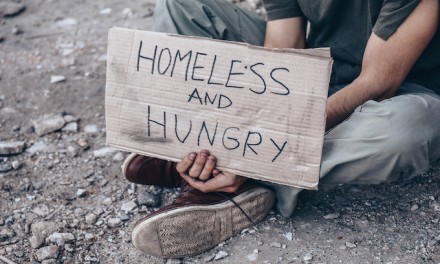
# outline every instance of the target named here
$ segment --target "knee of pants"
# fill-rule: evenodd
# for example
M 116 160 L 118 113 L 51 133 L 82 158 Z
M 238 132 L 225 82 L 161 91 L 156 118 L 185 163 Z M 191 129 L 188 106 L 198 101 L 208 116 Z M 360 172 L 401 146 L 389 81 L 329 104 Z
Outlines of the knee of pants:
M 385 181 L 395 181 L 399 179 L 407 179 L 425 172 L 429 167 L 430 160 L 438 158 L 438 154 L 433 154 L 433 148 L 439 148 L 438 143 L 440 134 L 438 131 L 438 125 L 432 125 L 439 122 L 439 118 L 432 113 L 431 105 L 424 97 L 417 95 L 405 95 L 390 99 L 391 107 L 390 111 L 377 120 L 378 131 L 376 137 L 383 139 L 377 147 L 377 153 L 373 155 L 372 160 L 383 159 L 383 161 L 376 164 L 383 164 L 389 174 L 389 178 Z
M 165 12 L 169 13 L 171 9 L 172 10 L 182 9 L 184 10 L 188 8 L 200 5 L 200 1 L 198 0 L 157 0 L 156 2 L 155 13 L 161 13 Z
M 356 109 L 351 117 L 326 135 L 326 141 L 322 171 L 324 176 L 323 183 L 343 183 L 374 184 L 411 178 L 424 172 L 428 169 L 430 160 L 438 158 L 440 146 L 439 141 L 440 135 L 439 131 L 440 117 L 439 112 L 440 100 L 436 102 L 418 95 L 403 95 L 381 102 L 369 101 Z

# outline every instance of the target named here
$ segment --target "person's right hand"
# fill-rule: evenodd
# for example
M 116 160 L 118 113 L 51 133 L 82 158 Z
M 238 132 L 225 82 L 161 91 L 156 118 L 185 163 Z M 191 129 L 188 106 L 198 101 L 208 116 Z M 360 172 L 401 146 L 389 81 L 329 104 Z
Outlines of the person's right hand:
M 194 188 L 199 190 L 204 193 L 211 192 L 227 192 L 232 193 L 236 192 L 239 188 L 248 178 L 227 172 L 222 172 L 216 169 L 216 160 L 215 156 L 209 155 L 209 151 L 203 150 L 199 153 L 190 153 L 178 163 L 176 168 L 182 178 Z

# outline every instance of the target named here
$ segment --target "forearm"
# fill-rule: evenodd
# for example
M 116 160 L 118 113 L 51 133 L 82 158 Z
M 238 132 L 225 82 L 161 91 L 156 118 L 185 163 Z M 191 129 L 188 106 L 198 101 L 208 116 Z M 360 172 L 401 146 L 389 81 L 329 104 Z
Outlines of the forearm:
M 327 130 L 341 122 L 345 119 L 359 106 L 369 100 L 373 100 L 380 101 L 394 96 L 397 90 L 405 79 L 415 62 L 431 40 L 438 27 L 439 9 L 439 5 L 437 0 L 423 0 L 413 12 L 394 34 L 386 41 L 379 38 L 373 33 L 368 41 L 362 64 L 362 70 L 359 77 L 352 83 L 343 89 L 331 96 L 328 100 L 326 109 L 327 119 Z
M 378 100 L 383 89 L 374 89 L 374 87 L 379 87 L 374 85 L 372 81 L 367 80 L 360 78 L 358 78 L 348 86 L 342 89 L 328 98 L 326 108 L 327 121 L 326 124 L 326 131 L 345 120 L 358 106 L 364 103 L 369 100 Z

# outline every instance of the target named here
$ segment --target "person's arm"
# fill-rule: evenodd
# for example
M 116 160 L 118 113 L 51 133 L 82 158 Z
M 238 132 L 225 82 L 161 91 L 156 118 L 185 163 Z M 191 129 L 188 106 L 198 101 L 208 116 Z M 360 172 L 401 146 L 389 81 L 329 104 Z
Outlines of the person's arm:
M 394 96 L 397 90 L 405 79 L 410 70 L 418 58 L 429 43 L 437 30 L 439 18 L 439 4 L 438 0 L 423 0 L 390 38 L 385 41 L 380 38 L 373 33 L 369 39 L 364 54 L 361 73 L 355 81 L 329 98 L 326 106 L 327 122 L 326 128 L 329 129 L 338 124 L 348 117 L 357 107 L 369 100 L 375 100 L 380 101 Z
M 268 48 L 289 48 L 304 49 L 306 46 L 306 23 L 304 17 L 291 17 L 293 18 L 288 18 L 269 21 L 267 22 L 264 46 Z

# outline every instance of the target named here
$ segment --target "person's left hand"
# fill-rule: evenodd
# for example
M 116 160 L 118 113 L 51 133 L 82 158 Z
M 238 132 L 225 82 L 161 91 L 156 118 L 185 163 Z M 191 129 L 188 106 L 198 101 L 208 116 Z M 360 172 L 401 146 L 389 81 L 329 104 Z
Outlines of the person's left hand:
M 189 154 L 177 164 L 176 168 L 182 178 L 190 184 L 194 188 L 206 193 L 211 192 L 227 192 L 231 193 L 236 192 L 241 185 L 248 179 L 248 178 L 226 172 L 222 172 L 215 168 L 216 162 L 216 157 L 209 155 L 208 150 L 203 150 L 198 153 L 191 153 Z M 198 172 L 204 175 L 197 175 L 193 172 Z M 203 154 L 203 158 L 197 160 L 197 157 L 201 157 Z M 206 175 L 213 175 L 209 179 Z

